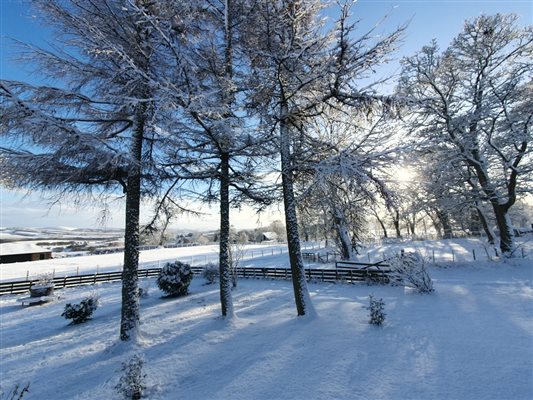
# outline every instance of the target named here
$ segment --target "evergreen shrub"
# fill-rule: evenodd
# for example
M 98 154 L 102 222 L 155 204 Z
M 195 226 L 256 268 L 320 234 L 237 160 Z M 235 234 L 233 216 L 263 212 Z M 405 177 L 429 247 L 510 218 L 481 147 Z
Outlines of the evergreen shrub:
M 172 263 L 168 263 L 162 268 L 157 280 L 158 287 L 170 297 L 175 297 L 187 295 L 189 286 L 193 278 L 193 273 L 189 264 L 186 264 L 179 261 Z

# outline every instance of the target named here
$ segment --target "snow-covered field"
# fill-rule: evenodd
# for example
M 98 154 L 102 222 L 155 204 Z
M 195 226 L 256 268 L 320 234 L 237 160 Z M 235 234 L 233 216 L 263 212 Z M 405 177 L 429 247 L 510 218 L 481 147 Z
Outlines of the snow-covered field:
M 458 261 L 474 261 L 474 253 L 477 261 L 495 259 L 495 249 L 488 246 L 484 240 L 476 238 L 457 239 L 432 241 L 398 241 L 391 243 L 378 243 L 361 249 L 357 260 L 363 262 L 377 262 L 393 254 L 397 254 L 403 249 L 407 251 L 417 251 L 438 263 Z M 0 281 L 19 280 L 27 278 L 35 279 L 44 274 L 52 274 L 60 276 L 100 272 L 121 271 L 123 259 L 123 253 L 108 254 L 74 257 L 8 264 L 0 264 Z M 218 245 L 214 245 L 174 248 L 164 248 L 140 251 L 140 268 L 148 268 L 159 267 L 166 262 L 178 260 L 195 265 L 204 265 L 209 262 L 218 262 Z M 254 267 L 279 267 L 284 268 L 289 266 L 286 244 L 256 244 L 243 247 L 243 256 L 240 265 Z M 518 245 L 517 256 L 533 257 L 533 235 L 515 239 Z M 302 249 L 309 251 L 318 251 L 319 242 L 311 242 L 303 244 Z M 327 268 L 327 265 L 310 263 L 306 260 L 306 266 L 322 268 Z M 327 252 L 323 248 L 320 252 Z
M 17 280 L 29 278 L 34 279 L 45 274 L 53 274 L 57 276 L 73 275 L 86 273 L 122 271 L 123 253 L 114 253 L 112 254 L 105 254 L 44 260 L 40 261 L 0 264 L 0 281 Z M 177 259 L 195 265 L 204 265 L 209 262 L 218 262 L 218 245 L 172 248 L 160 248 L 152 250 L 145 250 L 140 252 L 140 268 L 150 268 L 159 267 L 166 262 L 172 262 Z M 287 247 L 283 244 L 246 245 L 243 260 L 252 260 L 256 258 L 279 256 L 285 253 L 280 259 L 288 264 Z M 277 263 L 277 257 L 265 261 Z
M 203 285 L 203 278 L 194 278 L 189 296 L 176 299 L 164 299 L 152 280 L 142 280 L 142 286 L 149 287 L 149 296 L 141 301 L 143 339 L 135 350 L 117 345 L 120 303 L 120 284 L 103 284 L 96 287 L 102 304 L 90 322 L 72 327 L 60 315 L 66 302 L 78 302 L 95 288 L 83 287 L 60 290 L 61 299 L 55 304 L 22 308 L 14 295 L 0 297 L 1 385 L 5 392 L 17 384 L 30 383 L 30 391 L 24 399 L 118 399 L 114 388 L 120 376 L 121 363 L 135 351 L 144 354 L 148 399 L 219 399 L 223 400 L 276 399 L 408 399 L 413 400 L 462 399 L 529 400 L 533 398 L 533 267 L 530 260 L 513 260 L 505 262 L 476 262 L 446 268 L 430 267 L 430 273 L 435 280 L 436 293 L 429 295 L 419 295 L 401 287 L 330 284 L 311 284 L 310 291 L 319 316 L 313 319 L 295 317 L 291 282 L 259 280 L 241 280 L 233 296 L 238 319 L 229 324 L 219 318 L 218 291 L 216 285 Z M 387 317 L 384 327 L 369 326 L 366 308 L 369 294 L 384 298 Z

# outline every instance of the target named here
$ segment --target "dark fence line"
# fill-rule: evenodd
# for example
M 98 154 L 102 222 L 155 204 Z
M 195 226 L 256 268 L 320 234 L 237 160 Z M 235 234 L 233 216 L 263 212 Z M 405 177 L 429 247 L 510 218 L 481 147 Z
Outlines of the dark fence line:
M 378 266 L 375 264 L 353 263 L 349 266 L 343 266 L 339 265 L 334 269 L 305 269 L 306 278 L 311 281 L 315 280 L 327 282 L 342 281 L 349 283 L 372 281 L 388 281 L 387 273 L 387 269 L 369 268 Z M 122 278 L 122 272 L 111 272 L 107 273 L 98 273 L 73 276 L 58 277 L 52 279 L 55 289 L 107 282 L 120 281 Z M 283 279 L 287 280 L 291 279 L 291 272 L 290 268 L 274 268 L 270 267 L 260 268 L 256 267 L 252 268 L 240 267 L 235 271 L 238 278 L 260 278 Z M 25 280 L 19 281 L 0 282 L 0 295 L 25 293 L 29 291 L 32 285 L 38 284 L 40 280 Z M 139 278 L 158 277 L 161 268 L 150 268 L 148 269 L 139 269 L 138 274 Z M 197 275 L 203 273 L 204 267 L 192 267 L 193 272 Z M 386 267 L 386 265 L 381 264 L 380 267 Z

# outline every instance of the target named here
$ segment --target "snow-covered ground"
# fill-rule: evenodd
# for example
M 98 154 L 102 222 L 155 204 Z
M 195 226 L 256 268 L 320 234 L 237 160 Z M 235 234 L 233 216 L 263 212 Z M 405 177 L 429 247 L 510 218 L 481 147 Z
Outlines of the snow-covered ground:
M 242 279 L 233 295 L 238 318 L 231 323 L 219 319 L 218 289 L 216 285 L 203 285 L 203 279 L 196 277 L 186 298 L 164 299 L 152 280 L 143 280 L 141 286 L 150 287 L 148 298 L 141 300 L 143 339 L 134 351 L 117 344 L 120 313 L 120 284 L 102 284 L 95 287 L 102 302 L 92 321 L 72 327 L 60 315 L 66 302 L 78 302 L 95 288 L 82 287 L 60 290 L 61 299 L 55 304 L 22 308 L 14 295 L 0 297 L 0 382 L 4 392 L 16 385 L 30 383 L 30 391 L 24 399 L 118 399 L 114 387 L 118 382 L 122 362 L 135 351 L 144 354 L 148 399 L 229 399 L 233 400 L 310 399 L 330 400 L 355 399 L 464 399 L 531 400 L 533 395 L 533 267 L 530 260 L 512 260 L 505 262 L 481 262 L 429 268 L 437 291 L 430 295 L 419 295 L 401 287 L 332 284 L 312 284 L 309 289 L 319 316 L 313 319 L 296 317 L 291 282 Z M 385 299 L 387 316 L 384 327 L 368 325 L 367 298 L 369 294 Z
M 79 274 L 101 272 L 122 271 L 123 253 L 97 255 L 74 257 L 27 262 L 0 264 L 0 281 L 16 280 L 29 278 L 34 279 L 45 274 L 53 274 L 57 276 L 74 275 Z M 172 262 L 178 259 L 193 265 L 204 265 L 209 262 L 218 262 L 218 245 L 172 248 L 160 248 L 152 250 L 145 250 L 140 252 L 140 268 L 150 268 L 159 267 L 166 262 Z M 279 255 L 286 253 L 280 258 L 288 261 L 286 245 L 280 244 L 246 245 L 243 260 L 251 260 L 255 258 Z M 265 261 L 276 263 L 274 258 Z
M 473 261 L 475 253 L 477 261 L 495 259 L 495 251 L 493 247 L 489 247 L 484 240 L 475 238 L 433 241 L 398 241 L 391 243 L 378 243 L 361 249 L 357 260 L 363 262 L 377 262 L 393 254 L 398 254 L 402 249 L 406 251 L 417 251 L 438 263 L 457 261 Z M 121 271 L 123 259 L 123 253 L 108 254 L 74 257 L 10 264 L 0 264 L 0 281 L 18 280 L 27 278 L 35 279 L 44 274 L 52 274 L 60 276 L 100 272 Z M 174 248 L 164 248 L 140 251 L 140 268 L 148 268 L 159 267 L 166 262 L 178 260 L 195 265 L 204 265 L 209 262 L 218 262 L 218 245 L 214 245 Z M 285 268 L 289 266 L 286 244 L 256 244 L 243 247 L 243 257 L 240 265 L 254 267 L 276 267 Z M 517 256 L 533 257 L 533 235 L 515 239 L 518 245 Z M 318 251 L 319 242 L 303 243 L 302 249 L 308 251 Z M 312 263 L 305 261 L 306 266 L 327 269 L 328 265 Z M 321 249 L 323 253 L 329 250 Z

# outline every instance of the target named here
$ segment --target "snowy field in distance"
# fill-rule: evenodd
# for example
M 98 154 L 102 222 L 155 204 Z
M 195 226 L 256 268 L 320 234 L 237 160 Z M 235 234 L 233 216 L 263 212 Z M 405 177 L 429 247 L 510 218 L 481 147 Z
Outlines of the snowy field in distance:
M 392 254 L 397 254 L 403 249 L 407 251 L 417 251 L 431 259 L 435 258 L 435 262 L 466 261 L 473 261 L 473 254 L 476 253 L 476 260 L 488 260 L 494 258 L 494 248 L 487 245 L 483 239 L 475 238 L 440 240 L 430 241 L 398 241 L 390 243 L 379 243 L 360 249 L 361 253 L 357 260 L 361 262 L 377 262 Z M 121 271 L 123 259 L 123 253 L 97 255 L 74 257 L 10 264 L 0 264 L 0 281 L 19 280 L 25 279 L 28 274 L 30 279 L 36 279 L 42 274 L 53 273 L 57 276 L 73 275 L 87 273 Z M 148 268 L 159 267 L 166 262 L 178 260 L 195 265 L 204 265 L 208 262 L 218 263 L 218 245 L 214 245 L 173 248 L 165 248 L 140 251 L 140 268 Z M 289 263 L 286 244 L 256 244 L 245 246 L 241 266 L 258 267 L 272 267 L 289 268 Z M 517 252 L 518 257 L 522 255 L 522 248 L 529 259 L 533 258 L 533 235 L 515 238 L 519 248 Z M 319 242 L 311 242 L 302 244 L 302 249 L 308 251 L 318 251 Z M 326 268 L 334 266 L 305 261 L 306 267 Z M 325 248 L 320 252 L 327 252 Z
M 0 264 L 0 281 L 17 280 L 25 279 L 28 274 L 30 279 L 35 279 L 41 275 L 54 273 L 55 276 L 61 276 L 100 272 L 122 271 L 123 253 L 96 255 L 73 257 L 27 262 Z M 218 262 L 218 245 L 171 248 L 160 248 L 152 250 L 144 250 L 140 252 L 140 268 L 150 268 L 159 267 L 166 262 L 172 262 L 178 260 L 195 265 L 204 265 L 208 262 Z M 287 248 L 285 244 L 258 245 L 246 245 L 244 259 L 251 259 L 266 256 L 278 256 L 285 253 L 280 259 L 287 259 Z M 269 261 L 276 262 L 274 259 Z
M 418 295 L 400 287 L 332 284 L 310 284 L 311 295 L 319 315 L 316 319 L 296 318 L 291 283 L 286 281 L 242 280 L 233 295 L 238 318 L 230 325 L 219 318 L 218 285 L 203 285 L 204 279 L 194 278 L 189 296 L 176 299 L 164 299 L 152 280 L 141 280 L 141 286 L 149 288 L 149 297 L 141 300 L 143 339 L 136 350 L 144 355 L 149 399 L 217 400 L 347 400 L 352 399 L 431 400 L 529 400 L 533 398 L 533 267 L 530 260 L 512 260 L 505 262 L 476 262 L 445 268 L 429 267 L 437 291 L 431 295 Z M 78 302 L 95 287 L 82 287 L 60 290 L 61 299 L 55 304 L 22 308 L 14 295 L 0 297 L 1 385 L 6 392 L 16 384 L 31 383 L 27 399 L 66 399 L 118 399 L 113 387 L 118 383 L 122 362 L 130 356 L 129 350 L 117 345 L 120 310 L 120 283 L 96 285 L 102 304 L 92 320 L 83 325 L 71 326 L 60 315 L 66 302 Z M 386 304 L 387 322 L 380 328 L 368 325 L 368 294 L 383 298 Z

